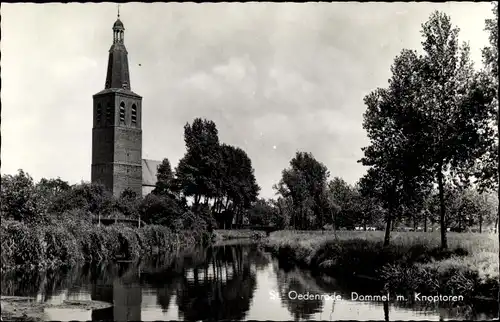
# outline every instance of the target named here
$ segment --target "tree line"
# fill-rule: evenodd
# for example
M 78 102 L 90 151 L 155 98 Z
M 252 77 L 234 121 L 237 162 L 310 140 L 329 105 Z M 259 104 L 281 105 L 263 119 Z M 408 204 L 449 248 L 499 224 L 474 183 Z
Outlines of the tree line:
M 217 129 L 214 121 L 197 118 L 191 123 L 184 126 L 184 137 L 186 145 L 186 152 L 174 172 L 168 159 L 164 159 L 158 168 L 156 185 L 153 191 L 143 198 L 127 188 L 119 197 L 115 197 L 100 184 L 86 183 L 72 185 L 60 179 L 42 179 L 36 183 L 30 175 L 21 170 L 15 175 L 3 175 L 1 190 L 1 214 L 3 218 L 28 222 L 41 223 L 55 218 L 76 217 L 91 219 L 105 217 L 138 219 L 150 224 L 158 224 L 168 226 L 175 230 L 197 228 L 203 229 L 228 228 L 243 224 L 246 217 L 246 211 L 251 208 L 257 198 L 260 188 L 257 184 L 251 161 L 245 151 L 240 148 L 219 142 Z
M 498 189 L 498 4 L 494 3 L 494 18 L 486 20 L 486 30 L 489 34 L 490 45 L 483 49 L 483 68 L 476 70 L 470 58 L 470 49 L 467 43 L 459 44 L 459 29 L 453 26 L 449 16 L 436 10 L 422 26 L 422 49 L 420 55 L 416 50 L 404 49 L 394 60 L 388 87 L 375 89 L 364 98 L 366 108 L 363 125 L 370 141 L 369 146 L 363 148 L 364 156 L 359 162 L 368 168 L 366 174 L 352 187 L 338 177 L 327 183 L 328 169 L 309 153 L 299 152 L 282 173 L 282 179 L 275 188 L 280 197 L 271 203 L 260 200 L 257 207 L 280 218 L 275 221 L 299 229 L 318 228 L 329 222 L 334 226 L 377 225 L 382 221 L 385 225 L 385 245 L 389 244 L 390 231 L 394 229 L 394 221 L 405 221 L 422 222 L 426 231 L 428 223 L 439 223 L 442 247 L 447 248 L 446 233 L 449 227 L 461 231 L 473 225 L 479 226 L 479 232 L 486 225 L 493 224 L 498 227 L 498 198 L 493 198 L 491 193 Z M 258 211 L 253 211 L 252 215 L 258 222 Z

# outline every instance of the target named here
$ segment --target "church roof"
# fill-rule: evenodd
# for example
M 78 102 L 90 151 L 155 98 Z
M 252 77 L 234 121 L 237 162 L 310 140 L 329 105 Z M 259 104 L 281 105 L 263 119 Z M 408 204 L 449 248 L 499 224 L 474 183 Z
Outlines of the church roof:
M 158 167 L 161 163 L 161 161 L 154 160 L 142 159 L 142 175 L 143 181 L 142 185 L 145 186 L 155 186 L 157 181 L 157 177 L 156 176 Z

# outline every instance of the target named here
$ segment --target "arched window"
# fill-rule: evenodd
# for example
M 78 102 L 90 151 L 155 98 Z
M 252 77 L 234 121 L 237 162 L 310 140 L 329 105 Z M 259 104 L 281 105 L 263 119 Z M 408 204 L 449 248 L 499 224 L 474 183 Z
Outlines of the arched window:
M 126 103 L 122 102 L 120 104 L 120 123 L 125 123 L 125 104 Z
M 108 102 L 107 104 L 106 111 L 106 122 L 108 125 L 112 123 L 112 108 L 111 103 Z
M 134 124 L 134 127 L 137 123 L 137 108 L 135 104 L 133 104 L 132 107 L 131 120 L 133 126 Z
M 102 116 L 102 108 L 100 102 L 97 106 L 96 115 L 96 125 L 100 125 Z

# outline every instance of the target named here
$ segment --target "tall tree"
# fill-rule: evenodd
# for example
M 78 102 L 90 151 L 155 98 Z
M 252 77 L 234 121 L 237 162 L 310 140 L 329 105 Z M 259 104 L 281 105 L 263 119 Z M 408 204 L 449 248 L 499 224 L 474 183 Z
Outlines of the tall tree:
M 353 207 L 355 200 L 353 193 L 353 187 L 352 187 L 340 177 L 334 177 L 328 184 L 328 193 L 330 196 L 331 215 L 335 218 L 331 218 L 334 229 L 340 226 L 346 227 L 353 228 L 356 220 L 357 219 L 352 217 L 353 211 Z
M 276 199 L 271 201 L 277 213 L 275 224 L 276 226 L 282 229 L 286 228 L 290 226 L 291 219 L 294 212 L 293 201 L 290 196 L 285 198 L 281 196 Z
M 180 160 L 176 170 L 176 185 L 180 187 L 182 193 L 187 197 L 193 196 L 195 204 L 199 204 L 202 197 L 209 198 L 215 194 L 215 176 L 217 164 L 217 157 L 219 144 L 218 133 L 215 123 L 213 121 L 196 118 L 192 125 L 186 124 L 184 128 L 184 137 L 187 150 L 185 156 Z
M 311 227 L 311 221 L 316 221 L 316 225 L 321 225 L 322 210 L 322 198 L 326 187 L 326 183 L 329 173 L 325 165 L 315 159 L 311 153 L 301 152 L 297 152 L 295 156 L 290 162 L 290 168 L 284 169 L 282 173 L 282 178 L 275 188 L 284 198 L 291 197 L 293 201 L 296 211 L 292 217 L 292 225 L 301 229 L 307 229 Z
M 498 81 L 499 77 L 498 68 L 498 3 L 496 0 L 493 4 L 493 10 L 494 18 L 486 20 L 486 26 L 485 30 L 489 32 L 489 40 L 490 46 L 483 49 L 483 54 L 484 64 L 491 81 L 493 89 L 496 90 L 496 94 L 492 104 L 497 110 L 496 117 L 496 139 L 496 150 L 492 149 L 488 164 L 489 173 L 492 173 L 486 178 L 494 178 L 490 180 L 490 186 L 496 187 L 497 192 L 498 204 L 500 205 L 500 105 L 498 101 L 499 85 Z M 499 242 L 500 244 L 500 206 L 499 205 L 496 219 Z M 498 310 L 498 315 L 500 318 L 500 288 L 498 294 L 498 301 L 499 305 Z M 494 156 L 496 151 L 496 158 Z
M 419 101 L 419 89 L 421 78 L 420 71 L 422 63 L 415 51 L 403 50 L 391 67 L 392 75 L 387 89 L 378 89 L 366 96 L 365 101 L 367 109 L 364 115 L 363 127 L 367 132 L 370 142 L 370 146 L 363 148 L 364 156 L 359 162 L 370 168 L 360 184 L 363 196 L 373 197 L 379 199 L 386 210 L 386 231 L 384 241 L 385 246 L 389 244 L 392 224 L 396 214 L 400 215 L 401 206 L 413 195 L 415 191 L 428 177 L 428 172 L 423 165 L 424 161 L 426 144 L 425 140 L 420 139 L 420 131 L 425 125 L 423 117 L 417 108 Z
M 260 188 L 257 184 L 251 161 L 245 151 L 240 148 L 225 144 L 222 144 L 219 149 L 218 159 L 216 173 L 214 184 L 215 190 L 213 207 L 220 219 L 226 222 L 226 226 L 231 226 L 233 219 L 236 219 L 236 224 L 243 224 L 243 213 L 252 207 L 252 203 L 256 201 Z
M 445 173 L 449 172 L 463 181 L 467 182 L 471 174 L 468 170 L 486 152 L 491 131 L 488 125 L 490 112 L 489 107 L 490 94 L 486 90 L 480 77 L 474 73 L 473 65 L 469 57 L 469 48 L 466 43 L 459 47 L 458 40 L 459 29 L 453 27 L 448 16 L 439 12 L 434 12 L 428 21 L 422 25 L 422 34 L 424 39 L 422 43 L 425 54 L 421 59 L 422 65 L 419 112 L 425 124 L 420 133 L 420 140 L 426 141 L 425 158 L 426 167 L 434 174 L 434 178 L 438 185 L 440 204 L 441 243 L 443 248 L 447 248 L 446 227 L 445 187 L 444 180 Z
M 491 103 L 493 120 L 492 125 L 495 129 L 495 144 L 491 145 L 490 151 L 483 159 L 483 164 L 478 175 L 481 177 L 481 186 L 482 190 L 496 190 L 499 203 L 500 203 L 500 166 L 500 146 L 499 142 L 500 124 L 500 108 L 498 100 L 499 86 L 498 59 L 498 2 L 493 2 L 493 18 L 485 20 L 485 29 L 489 34 L 489 46 L 485 47 L 482 52 L 483 56 L 484 73 L 492 90 L 495 94 Z M 497 223 L 500 218 L 500 207 L 497 216 Z M 499 299 L 500 301 L 500 292 Z M 499 238 L 500 241 L 500 233 Z
M 163 158 L 162 163 L 158 166 L 157 173 L 157 181 L 154 189 L 152 193 L 159 195 L 174 195 L 177 190 L 174 186 L 174 174 L 171 167 L 170 161 L 166 158 Z

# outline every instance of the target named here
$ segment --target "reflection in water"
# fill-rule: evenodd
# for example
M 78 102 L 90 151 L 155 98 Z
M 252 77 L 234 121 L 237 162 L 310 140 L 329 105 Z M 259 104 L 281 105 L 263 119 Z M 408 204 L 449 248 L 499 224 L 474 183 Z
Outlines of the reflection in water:
M 304 300 L 298 299 L 298 294 L 317 293 L 323 293 L 321 292 L 315 292 L 314 288 L 303 282 L 298 274 L 285 273 L 285 270 L 278 269 L 276 273 L 279 287 L 279 294 L 281 294 L 281 301 L 287 308 L 293 316 L 294 320 L 306 319 L 310 319 L 314 313 L 322 312 L 323 308 L 323 299 L 316 299 Z
M 180 313 L 180 318 L 188 320 L 204 320 L 208 319 L 219 320 L 223 319 L 240 320 L 245 319 L 245 313 L 249 310 L 250 302 L 256 287 L 255 269 L 253 272 L 251 266 L 252 253 L 247 249 L 236 247 L 211 248 L 207 253 L 207 257 L 205 263 L 196 266 L 183 274 L 181 285 L 176 292 L 177 303 Z
M 371 283 L 356 283 L 343 279 L 335 280 L 313 275 L 309 272 L 288 266 L 284 266 L 254 245 L 233 245 L 202 249 L 186 254 L 178 253 L 143 261 L 139 263 L 117 263 L 106 265 L 77 267 L 44 274 L 19 272 L 2 275 L 2 295 L 31 296 L 41 302 L 59 304 L 66 300 L 92 300 L 108 302 L 114 304 L 110 308 L 94 310 L 59 308 L 45 308 L 45 320 L 113 320 L 117 321 L 142 320 L 304 320 L 312 319 L 331 320 L 382 320 L 437 320 L 456 318 L 492 319 L 496 313 L 444 309 L 435 307 L 397 306 L 387 303 L 354 302 L 349 300 L 351 291 L 368 294 L 375 294 L 376 290 L 365 288 Z M 287 294 L 334 294 L 342 294 L 344 300 L 336 301 L 321 299 L 300 300 Z

